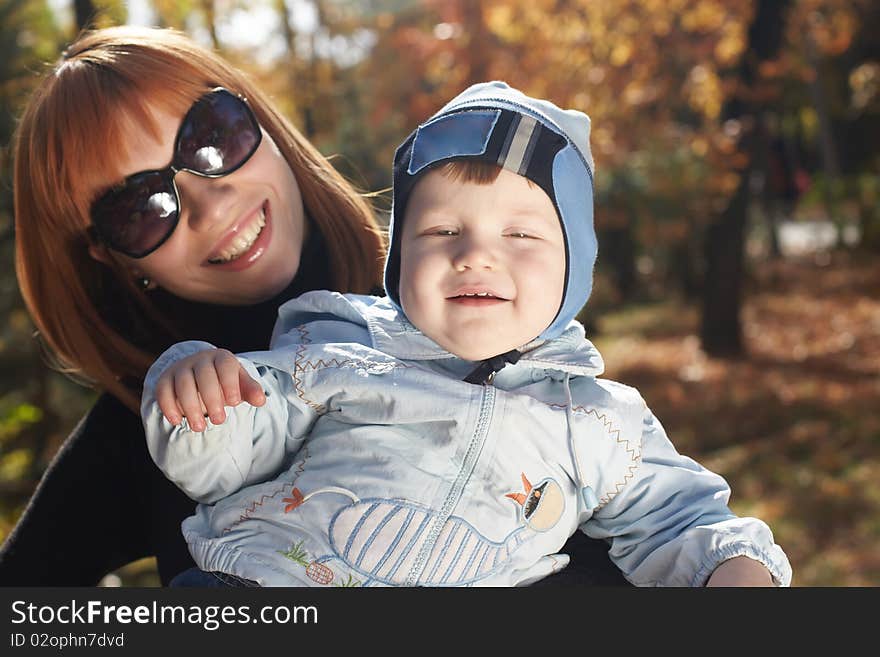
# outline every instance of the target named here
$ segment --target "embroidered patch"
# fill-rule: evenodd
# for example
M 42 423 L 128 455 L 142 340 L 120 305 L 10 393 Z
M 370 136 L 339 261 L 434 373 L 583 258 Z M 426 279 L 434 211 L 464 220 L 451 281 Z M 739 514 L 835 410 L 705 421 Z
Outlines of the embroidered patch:
M 519 505 L 522 521 L 533 530 L 539 532 L 545 532 L 555 526 L 562 516 L 565 506 L 564 496 L 560 487 L 552 478 L 545 478 L 534 486 L 530 483 L 525 474 L 521 473 L 524 492 L 507 493 L 505 497 L 512 499 Z
M 295 563 L 305 568 L 306 575 L 313 581 L 321 585 L 328 585 L 332 584 L 335 578 L 335 573 L 329 566 L 323 563 L 324 559 L 313 559 L 303 546 L 304 541 L 300 541 L 291 545 L 287 551 L 279 551 L 281 554 Z M 354 577 L 349 573 L 346 579 L 336 583 L 335 586 L 340 587 L 355 587 L 362 586 L 362 582 Z
M 282 502 L 286 504 L 284 510 L 285 514 L 299 507 L 304 501 L 303 495 L 298 488 L 294 487 L 291 492 L 291 497 L 282 499 Z
M 332 553 L 315 556 L 307 554 L 301 541 L 280 554 L 308 569 L 306 573 L 313 581 L 323 584 L 334 581 L 326 563 L 336 564 L 341 572 L 348 570 L 364 578 L 355 580 L 350 573 L 347 581 L 336 580 L 336 586 L 367 586 L 377 583 L 398 585 L 405 584 L 409 565 L 422 545 L 427 541 L 432 521 L 438 513 L 433 509 L 400 499 L 371 498 L 361 500 L 352 491 L 340 487 L 328 486 L 303 493 L 298 487 L 283 501 L 290 510 L 299 508 L 317 495 L 339 495 L 350 498 L 351 502 L 340 507 L 331 518 L 327 533 Z M 462 517 L 449 516 L 430 548 L 419 581 L 422 585 L 466 586 L 492 575 L 511 559 L 516 549 L 531 536 L 526 527 L 519 525 L 500 541 L 490 540 Z M 548 478 L 539 484 L 547 501 L 529 506 L 531 516 L 540 527 L 540 519 L 548 513 L 537 508 L 552 509 L 558 486 Z
M 331 583 L 334 577 L 333 571 L 325 565 L 316 561 L 312 561 L 306 568 L 306 573 L 309 578 L 320 584 L 326 585 Z

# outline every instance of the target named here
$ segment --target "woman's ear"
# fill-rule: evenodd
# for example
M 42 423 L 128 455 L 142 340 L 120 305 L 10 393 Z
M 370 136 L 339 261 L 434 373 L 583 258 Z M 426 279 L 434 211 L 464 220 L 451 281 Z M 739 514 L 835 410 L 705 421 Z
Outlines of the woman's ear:
M 125 258 L 112 254 L 108 248 L 102 244 L 98 243 L 93 243 L 88 246 L 89 255 L 95 260 L 117 271 L 127 271 L 130 276 L 135 279 L 145 278 L 141 269 L 127 262 Z
M 109 266 L 113 266 L 115 263 L 111 255 L 103 244 L 89 244 L 88 249 L 89 255 L 95 260 Z

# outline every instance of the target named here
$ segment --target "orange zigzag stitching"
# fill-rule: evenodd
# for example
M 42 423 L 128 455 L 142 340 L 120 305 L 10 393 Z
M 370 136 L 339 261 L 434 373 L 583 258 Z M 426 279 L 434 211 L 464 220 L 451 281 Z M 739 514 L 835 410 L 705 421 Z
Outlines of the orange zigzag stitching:
M 245 520 L 248 519 L 258 506 L 262 506 L 266 500 L 274 498 L 283 493 L 286 487 L 294 487 L 299 477 L 304 471 L 305 462 L 309 457 L 307 446 L 301 450 L 304 454 L 302 460 L 298 462 L 294 480 L 292 482 L 284 484 L 282 488 L 270 495 L 265 495 L 261 496 L 260 500 L 252 502 L 249 508 L 245 508 L 244 512 L 240 516 L 238 520 L 234 522 L 223 530 L 222 534 L 229 532 L 236 526 Z
M 302 361 L 306 346 L 311 341 L 307 330 L 304 325 L 296 327 L 300 335 L 301 342 L 297 350 L 292 376 L 298 397 L 307 405 L 315 410 L 319 414 L 327 413 L 324 405 L 313 402 L 305 397 L 303 389 L 303 382 L 299 374 L 307 370 Z
M 258 506 L 262 506 L 266 500 L 275 498 L 280 494 L 284 493 L 286 488 L 293 488 L 293 483 L 284 483 L 280 489 L 270 495 L 263 494 L 260 499 L 251 503 L 250 507 L 245 509 L 245 510 L 240 516 L 238 520 L 234 522 L 223 530 L 222 535 L 230 531 L 236 526 L 245 520 L 249 518 L 251 514 L 255 511 Z
M 631 448 L 629 441 L 620 437 L 620 430 L 608 428 L 608 435 L 614 435 L 616 442 L 624 445 L 625 451 L 631 454 L 631 460 L 633 464 L 627 467 L 627 472 L 621 481 L 614 484 L 614 490 L 604 493 L 599 498 L 600 503 L 597 510 L 610 502 L 625 486 L 634 476 L 634 473 L 641 463 L 640 443 L 638 446 L 639 450 Z M 573 412 L 579 410 L 587 414 L 591 414 L 601 421 L 605 427 L 613 427 L 612 423 L 605 414 L 600 414 L 593 408 L 588 409 L 580 405 L 572 408 Z M 564 408 L 568 406 L 564 404 L 550 403 L 545 402 L 549 407 Z
M 263 495 L 259 500 L 252 502 L 249 508 L 245 508 L 244 512 L 240 515 L 236 521 L 224 529 L 222 533 L 224 534 L 230 531 L 235 527 L 251 517 L 251 514 L 256 511 L 258 506 L 263 506 L 263 502 L 278 496 L 279 493 L 283 493 L 285 488 L 289 486 L 292 488 L 296 486 L 297 481 L 306 468 L 306 462 L 309 457 L 309 451 L 308 444 L 302 448 L 303 458 L 296 465 L 296 472 L 292 482 L 284 484 L 281 488 L 270 495 Z
M 305 397 L 301 374 L 309 370 L 316 370 L 329 367 L 336 367 L 355 366 L 361 363 L 367 364 L 367 362 L 350 359 L 341 360 L 333 359 L 328 361 L 321 359 L 315 361 L 303 360 L 305 350 L 310 341 L 309 333 L 305 326 L 299 326 L 295 328 L 300 332 L 301 342 L 297 350 L 292 376 L 298 397 L 307 405 L 323 416 L 327 411 L 326 406 L 312 401 Z M 393 367 L 413 367 L 405 363 L 395 363 Z
M 302 475 L 304 471 L 305 462 L 309 457 L 308 448 L 308 444 L 305 444 L 300 451 L 303 455 L 302 459 L 297 465 L 297 469 L 295 473 L 295 477 L 292 483 L 295 484 L 300 475 Z

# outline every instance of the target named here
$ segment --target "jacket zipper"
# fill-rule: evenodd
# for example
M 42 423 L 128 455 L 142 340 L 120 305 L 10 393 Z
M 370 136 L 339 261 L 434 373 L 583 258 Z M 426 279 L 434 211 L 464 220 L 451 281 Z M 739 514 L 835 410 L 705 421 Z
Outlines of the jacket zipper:
M 491 385 L 483 385 L 481 404 L 476 427 L 469 444 L 461 467 L 455 481 L 444 502 L 439 513 L 435 518 L 429 530 L 428 535 L 406 579 L 406 586 L 415 586 L 423 571 L 440 533 L 461 497 L 465 485 L 470 478 L 480 455 L 491 421 L 496 395 L 496 389 Z

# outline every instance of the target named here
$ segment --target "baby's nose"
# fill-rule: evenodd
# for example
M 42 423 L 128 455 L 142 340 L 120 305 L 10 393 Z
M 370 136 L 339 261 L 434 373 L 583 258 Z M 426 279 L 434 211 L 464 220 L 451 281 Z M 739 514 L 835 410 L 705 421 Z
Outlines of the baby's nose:
M 454 266 L 457 270 L 472 269 L 491 269 L 496 266 L 497 262 L 493 247 L 484 240 L 473 237 L 467 237 L 460 240 L 457 252 L 453 259 Z

